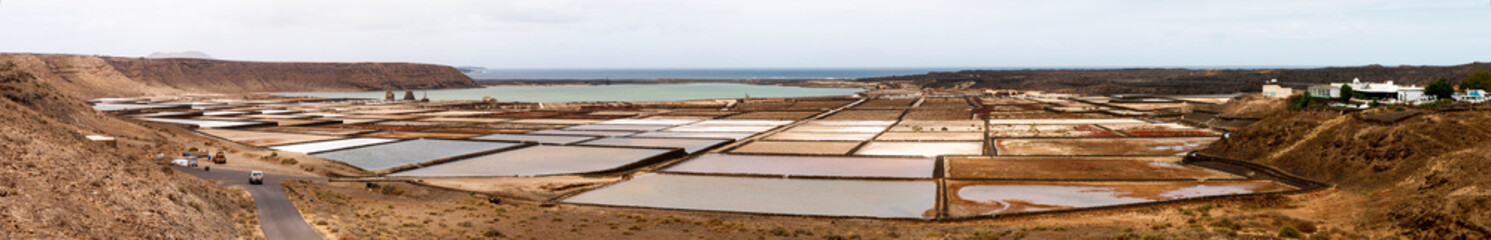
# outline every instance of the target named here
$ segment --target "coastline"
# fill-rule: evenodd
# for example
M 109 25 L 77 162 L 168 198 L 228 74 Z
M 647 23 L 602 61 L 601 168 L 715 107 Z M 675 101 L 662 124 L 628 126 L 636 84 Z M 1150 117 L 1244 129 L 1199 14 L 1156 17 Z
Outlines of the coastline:
M 557 80 L 547 79 L 475 79 L 477 83 L 483 86 L 556 86 L 589 85 L 620 85 L 624 84 L 637 85 L 681 84 L 690 83 L 734 83 L 758 85 L 793 86 L 811 88 L 854 88 L 871 89 L 878 85 L 877 83 L 865 82 L 859 82 L 854 79 L 773 79 L 769 80 L 755 79 L 638 79 L 616 80 L 592 79 L 561 79 Z
M 495 97 L 503 101 L 539 103 L 624 102 L 662 102 L 736 99 L 746 96 L 754 98 L 812 98 L 852 96 L 875 89 L 873 84 L 861 84 L 850 82 L 823 82 L 801 81 L 790 84 L 754 84 L 742 82 L 718 81 L 688 81 L 684 82 L 634 81 L 614 82 L 610 84 L 569 81 L 559 84 L 539 84 L 517 83 L 484 85 L 480 88 L 409 90 L 392 90 L 396 96 L 402 96 L 402 91 L 413 91 L 417 97 L 429 96 L 432 101 L 480 101 L 482 97 Z M 381 99 L 385 90 L 369 91 L 333 91 L 260 93 L 272 97 L 301 97 L 347 99 Z M 661 91 L 675 93 L 666 95 L 675 97 L 660 97 L 656 94 L 644 94 L 638 95 L 638 91 L 651 92 Z M 576 94 L 559 92 L 581 91 L 593 94 Z

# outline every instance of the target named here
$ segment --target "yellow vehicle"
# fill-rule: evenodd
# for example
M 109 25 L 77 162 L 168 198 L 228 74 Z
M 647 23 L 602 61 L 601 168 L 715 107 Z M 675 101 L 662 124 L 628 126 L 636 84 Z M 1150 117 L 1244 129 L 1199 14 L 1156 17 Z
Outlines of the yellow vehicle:
M 219 164 L 225 164 L 227 160 L 225 155 L 224 152 L 220 151 L 221 152 L 218 152 L 211 158 L 214 163 Z

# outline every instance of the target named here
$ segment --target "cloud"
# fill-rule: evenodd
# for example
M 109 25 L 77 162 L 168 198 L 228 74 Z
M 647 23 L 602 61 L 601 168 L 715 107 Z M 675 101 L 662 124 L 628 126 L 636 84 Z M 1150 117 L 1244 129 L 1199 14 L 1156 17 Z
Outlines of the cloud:
M 6 1 L 0 4 L 0 52 L 52 52 L 138 56 L 160 51 L 199 50 L 223 59 L 287 61 L 401 61 L 511 68 L 611 68 L 806 67 L 926 67 L 1264 65 L 1451 64 L 1480 60 L 1491 53 L 1484 45 L 1491 32 L 1478 30 L 1491 20 L 1491 7 L 1480 1 L 1397 1 L 1393 0 L 1259 1 L 1114 1 L 1080 0 L 1032 1 L 994 0 L 859 1 L 511 0 L 398 1 L 372 0 L 291 1 L 287 0 L 235 1 L 82 1 Z

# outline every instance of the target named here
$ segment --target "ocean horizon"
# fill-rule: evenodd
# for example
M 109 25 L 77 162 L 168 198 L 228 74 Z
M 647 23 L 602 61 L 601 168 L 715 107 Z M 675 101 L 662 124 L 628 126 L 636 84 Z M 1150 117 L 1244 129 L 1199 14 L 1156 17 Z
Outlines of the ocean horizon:
M 604 79 L 619 80 L 686 79 L 719 80 L 748 79 L 762 80 L 835 79 L 848 79 L 925 74 L 931 72 L 952 72 L 968 70 L 1094 70 L 1117 69 L 1172 69 L 1176 68 L 1193 69 L 1292 69 L 1317 68 L 1325 66 L 1171 66 L 1149 67 L 1089 67 L 978 67 L 956 68 L 745 68 L 731 69 L 727 68 L 713 69 L 552 69 L 464 69 L 469 77 L 479 80 L 600 80 Z

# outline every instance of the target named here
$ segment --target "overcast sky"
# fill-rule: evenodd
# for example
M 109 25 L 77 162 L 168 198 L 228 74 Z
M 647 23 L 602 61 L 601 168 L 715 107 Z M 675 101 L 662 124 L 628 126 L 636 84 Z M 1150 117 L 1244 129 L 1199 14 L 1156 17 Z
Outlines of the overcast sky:
M 1486 0 L 1332 0 L 1324 1 L 1278 0 L 1037 1 L 1029 0 L 855 0 L 833 1 L 789 0 L 718 1 L 712 0 L 573 0 L 459 1 L 147 0 L 125 1 L 0 0 L 0 51 L 142 56 L 155 52 L 197 50 L 221 59 L 276 61 L 394 61 L 509 68 L 775 68 L 1205 66 L 1444 65 L 1491 60 L 1491 3 Z

